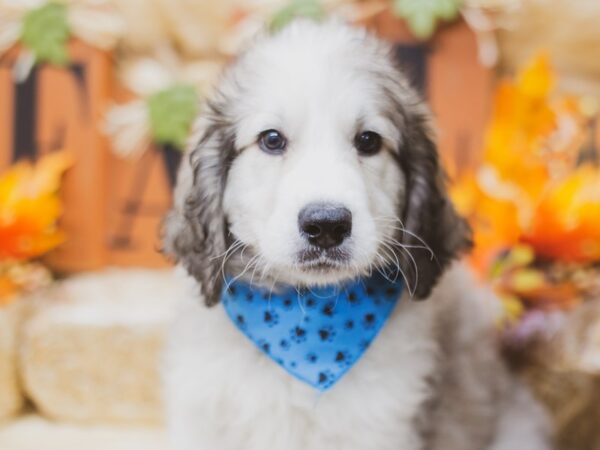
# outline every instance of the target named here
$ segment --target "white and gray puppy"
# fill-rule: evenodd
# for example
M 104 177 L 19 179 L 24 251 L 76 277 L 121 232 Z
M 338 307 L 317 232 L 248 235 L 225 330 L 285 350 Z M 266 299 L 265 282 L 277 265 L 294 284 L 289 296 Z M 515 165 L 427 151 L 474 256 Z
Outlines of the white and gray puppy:
M 494 298 L 478 287 L 455 259 L 470 246 L 469 229 L 447 198 L 444 177 L 428 123 L 429 113 L 396 66 L 389 46 L 364 31 L 334 21 L 320 24 L 299 20 L 274 35 L 260 38 L 227 69 L 213 98 L 204 106 L 196 134 L 180 172 L 174 208 L 165 224 L 165 247 L 188 272 L 189 297 L 171 334 L 165 367 L 167 413 L 173 448 L 179 450 L 538 450 L 547 448 L 544 417 L 539 407 L 502 366 L 495 344 L 492 322 Z M 401 268 L 407 288 L 387 324 L 360 362 L 331 391 L 321 394 L 290 376 L 246 340 L 220 307 L 206 308 L 219 303 L 225 272 L 269 287 L 281 282 L 297 286 L 339 283 L 391 265 Z M 334 217 L 333 225 L 321 233 L 310 220 L 316 216 Z

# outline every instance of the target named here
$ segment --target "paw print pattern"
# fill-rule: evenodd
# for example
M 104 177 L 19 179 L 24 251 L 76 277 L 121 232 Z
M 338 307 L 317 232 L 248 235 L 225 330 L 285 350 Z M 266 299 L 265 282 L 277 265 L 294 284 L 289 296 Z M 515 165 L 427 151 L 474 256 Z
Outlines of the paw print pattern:
M 341 368 L 349 366 L 352 364 L 352 360 L 351 356 L 349 352 L 345 350 L 339 350 L 341 351 L 337 351 L 335 355 L 334 360 L 338 365 Z
M 294 304 L 292 299 L 288 297 L 283 300 L 283 308 L 287 311 L 289 311 L 293 309 Z
M 279 323 L 279 315 L 275 312 L 266 310 L 263 315 L 263 320 L 267 326 L 271 328 Z
M 317 381 L 318 385 L 325 389 L 326 389 L 332 385 L 335 381 L 335 377 L 333 373 L 329 370 L 320 371 L 317 377 Z
M 371 329 L 375 327 L 376 323 L 376 315 L 371 312 L 364 315 L 362 320 L 362 324 L 365 329 Z
M 269 354 L 270 352 L 270 344 L 266 340 L 262 339 L 258 341 L 259 348 L 260 347 L 265 353 Z
M 388 287 L 385 291 L 385 297 L 386 301 L 391 302 L 395 301 L 398 294 L 398 292 L 395 288 L 391 287 Z
M 370 346 L 371 342 L 370 340 L 362 339 L 359 344 L 359 348 L 363 351 L 364 351 Z
M 327 302 L 323 307 L 321 311 L 324 316 L 330 317 L 334 316 L 335 303 L 333 302 Z
M 306 299 L 305 303 L 305 307 L 310 310 L 314 309 L 317 305 L 317 301 L 312 297 L 310 297 Z
M 240 328 L 245 329 L 246 327 L 246 323 L 245 318 L 242 314 L 238 314 L 235 319 L 236 323 Z
M 290 332 L 290 336 L 292 340 L 293 341 L 297 343 L 301 343 L 306 341 L 307 337 L 307 330 L 299 326 L 297 326 L 291 329 Z
M 235 287 L 233 286 L 228 286 L 227 288 L 227 292 L 230 296 L 235 297 L 236 292 L 237 292 Z
M 327 389 L 337 382 L 368 348 L 389 315 L 402 290 L 402 286 L 375 275 L 373 279 L 364 279 L 347 285 L 340 291 L 339 287 L 316 287 L 314 291 L 302 288 L 299 293 L 294 289 L 259 290 L 241 283 L 236 283 L 223 292 L 223 304 L 229 316 L 239 330 L 255 343 L 261 352 L 292 374 L 319 390 Z
M 331 326 L 322 326 L 318 331 L 319 339 L 323 342 L 331 342 L 334 340 L 336 333 L 333 327 Z
M 305 358 L 309 363 L 313 364 L 317 362 L 318 358 L 318 356 L 313 352 L 311 352 L 307 354 Z
M 360 301 L 357 295 L 354 291 L 350 291 L 352 292 L 349 292 L 347 298 L 350 305 L 355 307 L 359 305 L 360 303 Z

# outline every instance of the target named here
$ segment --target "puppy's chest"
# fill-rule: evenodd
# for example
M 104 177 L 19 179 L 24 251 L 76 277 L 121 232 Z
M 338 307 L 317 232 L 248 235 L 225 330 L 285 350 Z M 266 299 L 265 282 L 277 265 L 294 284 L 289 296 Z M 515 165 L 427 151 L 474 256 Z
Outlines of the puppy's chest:
M 221 429 L 229 423 L 236 423 L 235 431 L 224 437 L 221 448 L 270 449 L 375 449 L 380 450 L 406 448 L 417 449 L 420 445 L 420 437 L 415 425 L 415 419 L 429 395 L 428 376 L 433 372 L 436 347 L 431 334 L 431 310 L 426 306 L 400 303 L 388 322 L 363 356 L 337 384 L 323 393 L 296 379 L 263 353 L 234 326 L 221 307 L 202 312 L 195 329 L 200 336 L 197 342 L 207 343 L 195 349 L 195 357 L 201 359 L 203 367 L 194 376 L 203 388 L 196 393 L 199 403 L 207 406 L 204 410 L 205 420 L 214 423 L 212 429 Z M 214 442 L 219 442 L 219 436 L 214 435 Z M 239 442 L 234 441 L 239 433 Z

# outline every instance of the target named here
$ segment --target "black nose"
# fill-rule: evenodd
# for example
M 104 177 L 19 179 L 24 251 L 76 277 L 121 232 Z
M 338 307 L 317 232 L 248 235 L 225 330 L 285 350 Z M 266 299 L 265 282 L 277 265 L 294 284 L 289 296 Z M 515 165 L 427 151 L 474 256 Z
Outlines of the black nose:
M 312 245 L 325 249 L 340 245 L 351 234 L 352 224 L 352 214 L 347 208 L 335 205 L 324 203 L 314 203 L 308 205 L 301 210 L 298 216 L 299 227 L 302 233 Z

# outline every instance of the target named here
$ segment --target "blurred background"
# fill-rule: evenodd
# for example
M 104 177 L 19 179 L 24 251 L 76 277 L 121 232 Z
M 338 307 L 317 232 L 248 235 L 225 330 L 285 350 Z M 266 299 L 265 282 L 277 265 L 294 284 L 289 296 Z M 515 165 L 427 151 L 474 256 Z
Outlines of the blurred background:
M 160 354 L 176 294 L 169 262 L 160 253 L 159 223 L 170 205 L 175 176 L 192 121 L 221 70 L 255 33 L 265 28 L 275 32 L 298 15 L 320 20 L 333 14 L 372 31 L 393 44 L 395 54 L 416 88 L 426 97 L 435 114 L 440 150 L 449 175 L 453 199 L 474 228 L 476 248 L 466 261 L 481 281 L 496 292 L 503 313 L 498 317 L 498 333 L 507 359 L 551 412 L 558 448 L 568 450 L 600 450 L 600 150 L 600 2 L 596 0 L 74 0 L 70 1 L 0 0 L 0 446 L 1 450 L 58 449 L 165 449 L 159 375 Z

